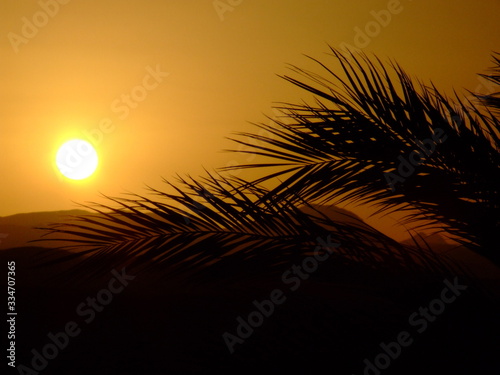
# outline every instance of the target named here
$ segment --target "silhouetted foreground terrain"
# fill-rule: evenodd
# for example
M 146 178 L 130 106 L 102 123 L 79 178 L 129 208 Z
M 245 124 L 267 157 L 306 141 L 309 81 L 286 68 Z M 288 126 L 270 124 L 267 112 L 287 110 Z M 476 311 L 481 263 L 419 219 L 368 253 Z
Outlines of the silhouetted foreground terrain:
M 100 291 L 110 288 L 110 281 L 117 275 L 112 273 L 83 281 L 57 278 L 72 262 L 57 263 L 39 268 L 39 264 L 58 257 L 62 252 L 36 247 L 25 247 L 0 251 L 1 262 L 16 261 L 16 294 L 17 304 L 16 363 L 32 368 L 33 348 L 41 353 L 50 340 L 48 333 L 61 333 L 69 322 L 75 322 L 80 332 L 48 362 L 40 374 L 186 374 L 190 373 L 211 374 L 281 373 L 302 374 L 330 373 L 335 374 L 378 374 L 375 369 L 366 370 L 365 357 L 372 363 L 382 352 L 381 343 L 389 345 L 405 330 L 411 344 L 402 348 L 397 356 L 380 374 L 494 374 L 499 370 L 500 334 L 498 297 L 484 295 L 471 280 L 448 278 L 448 284 L 429 275 L 411 275 L 395 271 L 382 273 L 361 264 L 346 263 L 336 258 L 326 260 L 293 290 L 297 282 L 284 282 L 281 274 L 267 274 L 265 268 L 256 277 L 224 282 L 224 275 L 212 282 L 187 282 L 182 277 L 165 279 L 159 271 L 136 275 L 125 269 L 125 285 L 106 306 L 89 307 L 87 297 L 106 296 Z M 223 337 L 224 331 L 237 336 L 238 316 L 247 321 L 250 312 L 258 310 L 253 302 L 267 300 L 274 289 L 282 290 L 281 304 L 275 305 L 271 314 L 241 343 L 234 344 L 234 353 L 230 354 Z M 466 290 L 448 291 L 444 296 L 449 302 L 431 302 L 437 299 L 442 301 L 443 290 L 454 284 L 468 286 Z M 439 314 L 421 315 L 418 308 L 430 306 L 436 311 L 443 307 Z M 285 271 L 293 265 L 283 265 Z
M 51 223 L 65 221 L 69 215 L 79 215 L 87 213 L 87 211 L 81 210 L 67 210 L 65 211 L 37 212 L 17 214 L 9 216 L 0 217 L 0 249 L 6 249 L 28 245 L 29 241 L 39 239 L 43 232 L 34 228 L 45 226 Z M 37 244 L 38 246 L 47 247 L 54 247 L 62 245 L 58 242 L 52 242 L 48 241 Z

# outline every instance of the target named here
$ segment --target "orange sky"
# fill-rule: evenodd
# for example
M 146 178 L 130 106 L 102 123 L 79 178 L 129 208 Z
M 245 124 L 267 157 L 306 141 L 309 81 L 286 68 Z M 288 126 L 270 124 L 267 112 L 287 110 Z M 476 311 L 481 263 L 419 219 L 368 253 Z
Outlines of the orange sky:
M 232 143 L 224 138 L 233 132 L 255 130 L 249 123 L 266 121 L 264 114 L 272 115 L 272 102 L 311 99 L 308 95 L 275 76 L 287 72 L 286 63 L 313 68 L 303 54 L 323 58 L 327 43 L 335 47 L 347 43 L 384 58 L 394 58 L 412 75 L 434 83 L 446 91 L 479 88 L 477 74 L 491 66 L 491 50 L 500 50 L 499 1 L 429 0 L 335 0 L 292 1 L 278 0 L 157 0 L 139 1 L 51 0 L 29 1 L 5 0 L 0 3 L 0 71 L 2 75 L 0 93 L 1 159 L 0 216 L 23 212 L 68 209 L 75 207 L 72 201 L 98 200 L 97 192 L 116 196 L 127 190 L 142 193 L 144 184 L 162 188 L 161 177 L 169 179 L 177 173 L 196 176 L 216 167 L 245 162 L 248 156 L 220 153 L 223 148 L 231 148 Z M 95 142 L 100 158 L 99 169 L 91 179 L 72 183 L 59 175 L 54 166 L 55 153 L 62 142 L 76 136 Z M 95 134 L 101 123 L 108 132 L 97 138 L 89 138 L 88 133 Z M 355 34 L 367 27 L 373 36 L 363 40 Z M 372 23 L 378 13 L 379 26 Z

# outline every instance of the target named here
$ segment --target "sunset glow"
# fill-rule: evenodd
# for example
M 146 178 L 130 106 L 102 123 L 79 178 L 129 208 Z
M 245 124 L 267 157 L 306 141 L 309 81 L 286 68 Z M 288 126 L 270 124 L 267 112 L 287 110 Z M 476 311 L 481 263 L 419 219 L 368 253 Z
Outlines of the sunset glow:
M 500 260 L 497 235 L 500 230 L 500 1 L 370 0 L 349 1 L 249 0 L 106 0 L 0 0 L 0 151 L 0 260 L 3 265 L 4 373 L 25 375 L 228 374 L 318 374 L 324 372 L 365 375 L 499 374 Z

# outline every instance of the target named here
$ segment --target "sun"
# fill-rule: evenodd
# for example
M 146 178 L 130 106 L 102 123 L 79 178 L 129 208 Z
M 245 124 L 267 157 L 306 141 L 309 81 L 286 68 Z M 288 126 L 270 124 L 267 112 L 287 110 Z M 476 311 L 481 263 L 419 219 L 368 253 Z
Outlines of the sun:
M 98 156 L 96 151 L 90 143 L 84 140 L 78 139 L 73 139 L 64 143 L 58 150 L 56 157 L 56 164 L 61 174 L 70 179 L 75 180 L 82 180 L 91 176 L 95 171 L 98 164 Z

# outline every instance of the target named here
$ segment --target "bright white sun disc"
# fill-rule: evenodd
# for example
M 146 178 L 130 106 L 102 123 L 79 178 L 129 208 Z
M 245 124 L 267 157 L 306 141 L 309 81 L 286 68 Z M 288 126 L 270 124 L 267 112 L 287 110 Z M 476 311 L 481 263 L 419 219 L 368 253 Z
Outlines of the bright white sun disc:
M 59 149 L 56 155 L 56 164 L 60 172 L 67 178 L 75 180 L 82 180 L 92 175 L 96 169 L 98 164 L 98 158 L 97 153 L 93 146 L 88 142 L 80 139 L 73 139 L 63 144 Z

